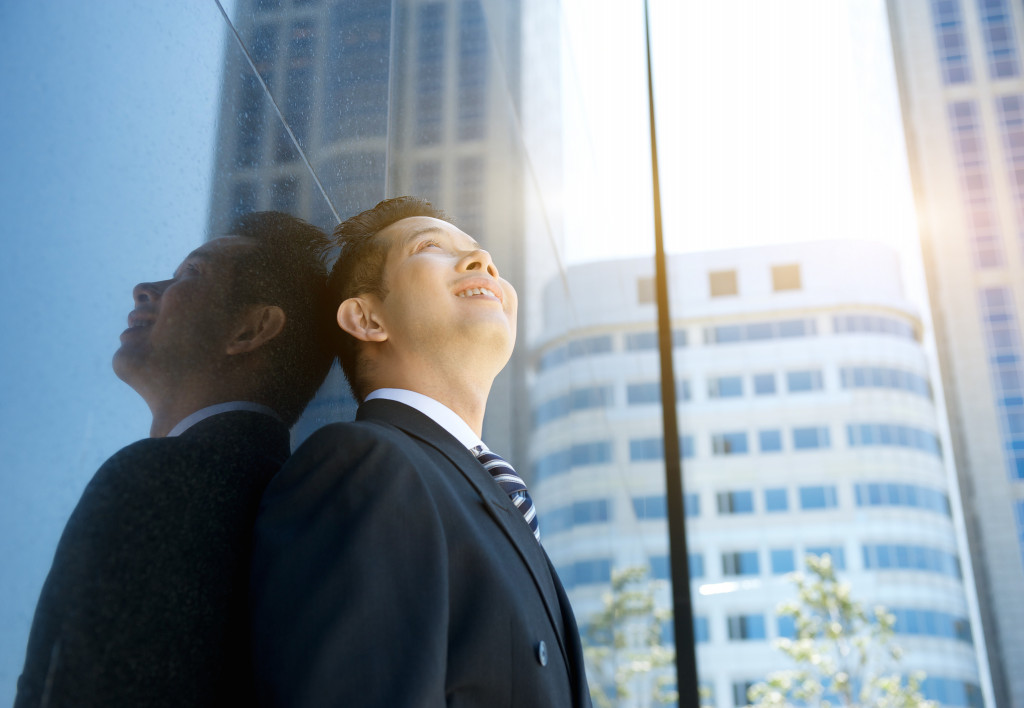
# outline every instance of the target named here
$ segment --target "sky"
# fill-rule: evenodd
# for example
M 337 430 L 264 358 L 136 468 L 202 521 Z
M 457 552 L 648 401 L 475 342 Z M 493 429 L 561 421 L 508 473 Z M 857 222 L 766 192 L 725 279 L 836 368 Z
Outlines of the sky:
M 131 288 L 138 281 L 166 278 L 205 234 L 225 26 L 213 0 L 104 1 L 36 0 L 30 3 L 0 3 L 0 65 L 5 66 L 0 109 L 0 183 L 7 233 L 0 285 L 0 323 L 6 336 L 0 355 L 0 449 L 5 461 L 0 508 L 0 703 L 12 703 L 34 605 L 63 524 L 95 469 L 121 446 L 148 434 L 149 412 L 139 398 L 112 374 L 109 362 L 132 305 Z M 683 3 L 659 0 L 651 2 L 666 243 L 673 252 L 839 237 L 871 238 L 893 244 L 916 267 L 915 226 L 882 0 L 737 0 L 727 3 Z M 650 254 L 653 242 L 644 62 L 642 4 L 617 0 L 564 0 L 562 88 L 565 235 L 567 262 Z

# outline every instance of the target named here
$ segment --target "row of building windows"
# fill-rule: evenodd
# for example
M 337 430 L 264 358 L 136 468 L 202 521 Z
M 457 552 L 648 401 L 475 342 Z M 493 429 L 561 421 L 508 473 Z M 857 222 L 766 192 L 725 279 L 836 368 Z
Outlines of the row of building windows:
M 975 101 L 958 101 L 949 105 L 948 110 L 955 155 L 957 155 L 959 178 L 963 195 L 962 203 L 966 211 L 971 248 L 975 266 L 982 269 L 998 267 L 1005 263 L 1002 240 L 997 227 L 998 221 L 996 216 L 991 187 L 991 182 L 980 120 Z
M 932 0 L 931 7 L 939 60 L 944 83 L 948 85 L 971 82 L 972 78 L 966 30 L 959 0 Z M 1019 68 L 1014 31 L 1013 15 L 1006 0 L 986 0 L 977 3 L 982 37 L 984 43 L 990 79 L 998 79 L 1019 76 Z
M 970 621 L 965 617 L 941 611 L 913 608 L 895 608 L 888 611 L 895 616 L 894 633 L 902 635 L 931 637 L 955 640 L 973 645 Z M 759 613 L 727 615 L 724 636 L 730 641 L 755 641 L 768 639 L 766 615 Z M 698 643 L 707 643 L 715 639 L 710 627 L 709 617 L 702 615 L 694 615 L 694 640 Z M 788 614 L 775 617 L 776 637 L 795 639 L 797 634 L 794 618 Z M 666 633 L 671 638 L 671 625 Z
M 1024 480 L 1024 359 L 1020 344 L 1021 336 L 1010 288 L 989 288 L 981 291 L 979 300 L 990 364 L 990 370 L 996 401 L 1004 450 L 1004 456 L 1007 472 L 1011 479 Z
M 996 106 L 1004 148 L 1004 154 L 1008 180 L 1016 207 L 1019 244 L 1022 254 L 1024 254 L 1024 94 L 996 97 Z
M 876 388 L 905 391 L 931 399 L 933 390 L 926 378 L 912 372 L 884 367 L 858 366 L 840 368 L 840 380 L 843 388 Z M 534 426 L 540 426 L 568 416 L 575 411 L 615 407 L 614 387 L 608 384 L 577 388 L 543 402 L 534 409 Z M 819 369 L 785 371 L 783 377 L 787 393 L 798 394 L 824 390 L 823 372 Z M 711 400 L 744 397 L 746 389 L 745 377 L 740 375 L 710 377 L 707 382 L 707 396 Z M 661 404 L 661 382 L 653 381 L 626 383 L 626 402 L 628 406 Z M 772 372 L 752 374 L 751 381 L 753 394 L 760 397 L 777 394 L 777 375 Z M 691 400 L 692 394 L 689 380 L 684 379 L 676 382 L 676 399 L 683 402 Z
M 720 575 L 726 578 L 760 575 L 764 573 L 772 575 L 783 575 L 796 571 L 799 559 L 809 555 L 822 557 L 828 554 L 836 570 L 846 570 L 847 564 L 844 547 L 840 544 L 821 545 L 806 545 L 799 556 L 794 548 L 774 548 L 767 551 L 768 564 L 762 564 L 762 553 L 755 549 L 725 552 L 720 554 Z M 938 548 L 906 544 L 864 544 L 862 548 L 863 568 L 869 570 L 904 570 L 931 573 L 958 579 L 962 578 L 959 558 L 954 554 Z M 610 558 L 583 559 L 559 568 L 559 574 L 566 587 L 610 583 L 612 562 Z M 689 552 L 688 557 L 690 581 L 699 581 L 706 577 L 706 557 L 701 552 Z M 663 555 L 649 557 L 651 577 L 656 580 L 670 580 L 669 558 Z
M 863 423 L 847 425 L 847 443 L 850 448 L 867 447 L 894 447 L 910 449 L 941 457 L 941 447 L 937 437 L 931 432 L 899 424 Z M 538 481 L 570 472 L 573 468 L 591 465 L 607 464 L 613 462 L 613 447 L 611 441 L 596 441 L 576 444 L 540 457 L 535 464 L 535 473 Z M 796 427 L 791 430 L 791 443 L 793 451 L 812 451 L 832 448 L 830 429 L 823 426 Z M 751 448 L 748 434 L 745 430 L 711 434 L 711 454 L 717 457 L 738 456 L 750 454 Z M 631 463 L 659 461 L 664 459 L 664 446 L 662 437 L 629 439 L 629 459 Z M 757 437 L 760 454 L 780 453 L 783 449 L 783 438 L 781 429 L 758 430 Z M 695 444 L 693 435 L 680 436 L 680 450 L 683 459 L 694 458 Z
M 817 321 L 810 318 L 798 319 L 776 320 L 705 327 L 703 331 L 704 345 L 723 345 L 818 336 Z M 854 313 L 845 313 L 834 316 L 832 320 L 834 334 L 878 334 L 919 341 L 920 337 L 914 325 L 892 317 Z M 616 352 L 613 335 L 605 334 L 573 339 L 563 345 L 549 349 L 540 356 L 536 365 L 540 372 L 582 357 Z M 656 331 L 625 334 L 622 351 L 655 351 L 658 345 Z M 673 344 L 676 348 L 689 345 L 686 330 L 673 330 Z
M 854 484 L 855 502 L 858 507 L 901 507 L 921 510 L 949 517 L 951 512 L 948 496 L 942 491 L 932 488 L 909 484 L 872 482 Z M 582 525 L 610 522 L 613 518 L 611 499 L 593 499 L 579 501 L 543 513 L 540 518 L 548 535 Z M 784 487 L 763 489 L 763 506 L 758 508 L 754 490 L 736 490 L 717 492 L 715 496 L 717 514 L 722 515 L 750 514 L 763 510 L 766 514 L 790 511 L 790 490 Z M 806 511 L 820 510 L 838 507 L 837 488 L 833 485 L 813 485 L 796 488 L 799 509 Z M 667 519 L 667 500 L 664 494 L 632 496 L 632 508 L 635 518 L 642 521 Z M 700 495 L 696 493 L 685 493 L 684 498 L 684 510 L 688 519 L 700 518 L 701 513 Z M 1020 520 L 1024 525 L 1024 516 Z

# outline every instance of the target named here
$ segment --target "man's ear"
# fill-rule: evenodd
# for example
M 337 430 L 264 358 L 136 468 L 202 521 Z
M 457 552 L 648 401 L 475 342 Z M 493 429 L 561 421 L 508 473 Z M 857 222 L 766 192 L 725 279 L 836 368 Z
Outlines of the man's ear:
M 368 297 L 359 296 L 350 298 L 342 302 L 337 311 L 337 322 L 340 328 L 360 341 L 373 342 L 382 342 L 387 340 L 388 336 L 383 325 L 379 320 L 373 307 L 374 303 L 372 296 Z
M 242 316 L 241 320 L 233 337 L 227 346 L 226 353 L 230 355 L 253 352 L 273 339 L 283 331 L 287 317 L 281 307 L 270 305 L 251 306 Z

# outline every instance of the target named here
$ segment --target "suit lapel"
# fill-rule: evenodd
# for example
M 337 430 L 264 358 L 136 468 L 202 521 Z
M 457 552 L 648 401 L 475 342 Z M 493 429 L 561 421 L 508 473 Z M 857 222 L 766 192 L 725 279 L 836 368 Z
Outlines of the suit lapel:
M 357 415 L 358 419 L 378 419 L 395 426 L 443 454 L 484 500 L 486 509 L 504 533 L 527 568 L 539 592 L 558 641 L 566 665 L 571 666 L 577 662 L 570 661 L 563 630 L 565 623 L 560 600 L 548 558 L 519 511 L 468 449 L 433 420 L 411 407 L 394 401 L 379 399 L 362 404 Z

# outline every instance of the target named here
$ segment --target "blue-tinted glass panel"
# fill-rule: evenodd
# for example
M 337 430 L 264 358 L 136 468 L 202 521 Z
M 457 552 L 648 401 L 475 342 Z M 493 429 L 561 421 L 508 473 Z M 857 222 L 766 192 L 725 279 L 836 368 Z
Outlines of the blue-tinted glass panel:
M 756 374 L 753 376 L 754 390 L 756 396 L 776 394 L 776 379 L 774 373 L 764 373 L 762 374 Z
M 793 445 L 795 450 L 802 450 L 824 448 L 830 447 L 830 436 L 828 428 L 824 427 L 802 427 L 793 429 Z
M 741 397 L 743 394 L 743 381 L 741 376 L 729 376 L 710 379 L 708 383 L 708 394 L 710 398 L 722 398 Z
M 713 454 L 718 455 L 736 455 L 748 453 L 747 435 L 744 431 L 727 433 L 716 434 L 712 436 L 712 444 Z
M 821 390 L 823 386 L 822 381 L 822 375 L 820 370 L 803 370 L 801 371 L 791 371 L 786 373 L 787 387 L 788 392 L 793 393 Z
M 758 432 L 759 444 L 759 449 L 761 453 L 778 452 L 782 450 L 782 436 L 780 430 L 763 430 Z
M 837 506 L 835 486 L 807 486 L 799 488 L 799 494 L 801 509 L 808 510 L 812 510 L 830 508 Z
M 796 568 L 794 551 L 791 549 L 772 549 L 770 552 L 771 572 L 774 574 L 783 574 L 793 572 Z
M 788 510 L 788 491 L 784 488 L 776 488 L 772 489 L 766 489 L 764 494 L 765 498 L 765 508 L 766 512 L 779 512 Z
M 753 493 L 750 491 L 739 491 L 721 492 L 717 494 L 717 505 L 719 514 L 740 514 L 753 513 L 754 509 L 753 502 Z
M 658 460 L 664 459 L 664 448 L 662 438 L 652 438 L 634 439 L 629 441 L 630 457 L 631 462 Z

